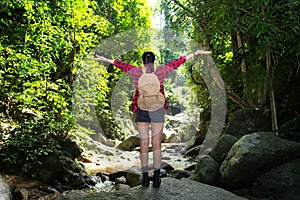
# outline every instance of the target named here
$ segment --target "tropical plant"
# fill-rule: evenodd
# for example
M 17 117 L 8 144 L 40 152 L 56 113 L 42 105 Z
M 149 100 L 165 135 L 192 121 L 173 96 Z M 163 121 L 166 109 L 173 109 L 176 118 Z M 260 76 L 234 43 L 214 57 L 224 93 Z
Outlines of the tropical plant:
M 271 114 L 272 127 L 275 132 L 278 128 L 278 114 L 283 112 L 279 109 L 282 103 L 287 104 L 282 99 L 290 96 L 283 92 L 299 79 L 298 71 L 299 65 L 299 41 L 295 38 L 299 37 L 300 17 L 299 13 L 300 5 L 300 1 L 219 1 L 203 0 L 189 1 L 170 0 L 163 1 L 162 5 L 170 28 L 188 31 L 195 40 L 203 44 L 203 48 L 212 50 L 214 60 L 225 81 L 225 87 L 229 100 L 229 109 L 232 110 L 238 108 L 252 107 L 262 109 L 267 109 Z M 297 116 L 296 108 L 300 105 L 296 103 L 290 106 L 290 113 L 284 112 L 290 117 Z M 201 76 L 196 77 L 197 82 L 201 83 Z M 279 122 L 286 116 L 280 116 Z

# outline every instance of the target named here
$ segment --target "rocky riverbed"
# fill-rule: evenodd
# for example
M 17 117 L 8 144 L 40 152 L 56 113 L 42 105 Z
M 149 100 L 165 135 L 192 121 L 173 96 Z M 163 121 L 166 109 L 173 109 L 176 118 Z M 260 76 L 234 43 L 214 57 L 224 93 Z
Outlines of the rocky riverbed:
M 98 193 L 105 192 L 114 192 L 118 190 L 126 190 L 130 188 L 126 180 L 121 184 L 117 184 L 120 180 L 110 180 L 111 175 L 120 178 L 118 174 L 133 168 L 137 170 L 134 174 L 138 175 L 140 166 L 139 153 L 138 149 L 130 151 L 125 151 L 115 147 L 111 147 L 98 142 L 92 141 L 91 143 L 98 146 L 92 151 L 86 150 L 78 161 L 83 164 L 87 172 L 91 175 L 94 185 L 90 185 L 85 189 L 75 192 L 76 198 L 79 198 L 80 194 Z M 15 198 L 22 199 L 50 200 L 59 197 L 74 195 L 74 191 L 57 192 L 57 190 L 38 181 L 30 179 L 15 176 L 3 175 L 4 178 L 9 185 Z M 181 150 L 186 147 L 186 143 L 162 143 L 162 152 L 163 156 L 162 161 L 162 166 L 171 168 L 175 171 L 190 167 L 196 164 L 196 161 L 190 157 L 181 154 Z M 152 156 L 152 152 L 149 152 L 149 162 L 151 168 Z M 163 170 L 163 176 L 167 176 L 167 172 Z M 74 199 L 72 196 L 68 199 Z
M 179 199 L 242 199 L 239 195 L 252 200 L 265 199 L 299 199 L 300 161 L 300 143 L 280 138 L 274 132 L 258 131 L 266 129 L 262 123 L 253 123 L 259 113 L 255 110 L 243 110 L 236 113 L 236 120 L 231 122 L 225 133 L 220 137 L 212 150 L 206 155 L 198 154 L 203 145 L 195 146 L 184 153 L 180 153 L 188 146 L 187 142 L 175 142 L 180 138 L 177 134 L 172 138 L 165 139 L 166 143 L 162 144 L 163 157 L 162 176 L 162 184 L 160 188 L 156 189 L 152 187 L 144 188 L 140 185 L 142 177 L 140 167 L 138 144 L 138 137 L 134 136 L 129 137 L 121 143 L 100 137 L 92 139 L 88 134 L 82 134 L 86 137 L 77 138 L 77 142 L 84 147 L 83 152 L 74 141 L 64 141 L 61 156 L 49 156 L 47 164 L 40 171 L 45 172 L 38 178 L 48 180 L 44 177 L 53 178 L 48 182 L 52 187 L 37 181 L 1 174 L 4 179 L 0 179 L 0 199 L 9 200 L 10 190 L 15 199 L 48 200 L 53 199 L 59 200 L 68 199 Z M 241 124 L 240 119 L 247 122 Z M 62 173 L 59 178 L 57 172 Z M 152 154 L 150 149 L 150 159 Z
M 86 162 L 84 163 L 86 170 L 90 173 L 94 174 L 98 172 L 104 172 L 111 173 L 119 171 L 128 169 L 134 166 L 140 167 L 140 163 L 139 152 L 135 150 L 131 151 L 123 151 L 116 148 L 106 147 L 101 148 L 103 149 L 105 148 L 106 155 L 102 154 L 97 155 L 93 154 L 94 162 Z M 182 169 L 190 166 L 196 163 L 196 161 L 190 157 L 182 155 L 181 152 L 186 146 L 186 143 L 162 143 L 162 162 L 168 163 L 175 169 Z M 149 163 L 152 164 L 152 152 L 149 152 Z

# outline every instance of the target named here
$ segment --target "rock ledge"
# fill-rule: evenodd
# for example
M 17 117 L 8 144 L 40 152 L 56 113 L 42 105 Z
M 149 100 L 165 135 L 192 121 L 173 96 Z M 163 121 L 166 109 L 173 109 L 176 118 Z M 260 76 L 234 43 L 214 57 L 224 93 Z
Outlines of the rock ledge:
M 181 179 L 176 179 L 167 177 L 162 179 L 162 184 L 160 188 L 154 188 L 151 186 L 147 188 L 141 186 L 133 187 L 126 191 L 121 191 L 106 193 L 108 192 L 90 193 L 89 194 L 80 192 L 79 193 L 73 192 L 60 197 L 56 197 L 55 200 L 67 200 L 71 199 L 94 200 L 102 200 L 100 199 L 108 200 L 112 199 L 133 200 L 137 200 L 144 199 L 142 200 L 159 199 L 166 199 L 179 200 L 186 199 L 193 200 L 191 199 L 204 200 L 221 200 L 245 200 L 245 198 L 240 197 L 230 192 L 223 189 L 208 185 L 185 178 Z

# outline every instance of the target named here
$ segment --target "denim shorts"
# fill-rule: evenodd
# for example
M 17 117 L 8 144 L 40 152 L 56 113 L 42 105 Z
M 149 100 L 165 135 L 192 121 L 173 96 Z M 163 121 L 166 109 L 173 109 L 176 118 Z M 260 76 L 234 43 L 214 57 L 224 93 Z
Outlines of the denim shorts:
M 147 111 L 139 109 L 137 110 L 136 114 L 136 118 L 135 122 L 147 122 L 152 123 L 150 122 L 157 123 L 164 123 L 165 118 L 164 115 L 164 108 L 161 108 L 161 109 L 154 111 Z

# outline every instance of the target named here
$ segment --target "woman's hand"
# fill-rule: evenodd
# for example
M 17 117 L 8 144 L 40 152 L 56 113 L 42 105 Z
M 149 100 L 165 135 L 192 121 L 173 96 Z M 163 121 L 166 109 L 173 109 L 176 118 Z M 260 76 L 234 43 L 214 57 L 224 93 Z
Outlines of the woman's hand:
M 92 60 L 103 61 L 113 64 L 114 64 L 114 60 L 106 58 L 107 57 L 101 56 L 100 56 L 96 54 L 97 55 L 93 58 L 92 59 Z
M 196 56 L 200 54 L 211 54 L 211 51 L 199 50 L 197 50 L 197 51 L 186 56 L 186 60 L 188 60 L 194 57 L 195 56 Z
M 93 60 L 102 61 L 106 61 L 107 60 L 104 56 L 100 56 L 96 54 L 97 55 L 93 58 L 91 59 Z
M 209 51 L 201 50 L 197 50 L 195 53 L 195 55 L 204 54 L 210 54 L 213 52 Z

